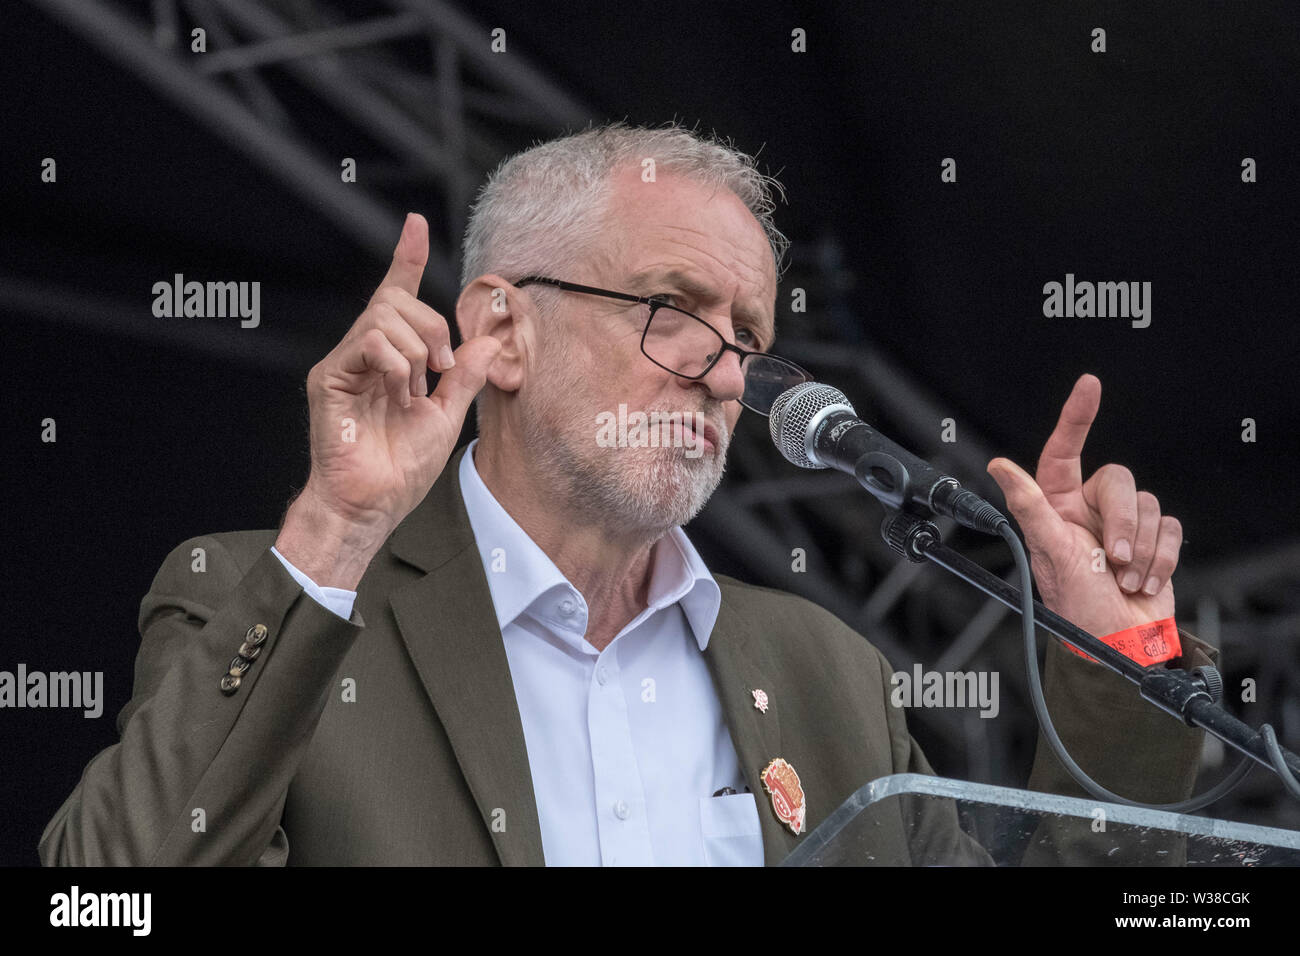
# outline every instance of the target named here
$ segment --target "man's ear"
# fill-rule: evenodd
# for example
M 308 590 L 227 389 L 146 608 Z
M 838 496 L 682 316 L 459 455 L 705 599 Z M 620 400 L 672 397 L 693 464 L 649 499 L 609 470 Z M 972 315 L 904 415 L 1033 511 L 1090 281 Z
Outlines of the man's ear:
M 518 290 L 497 274 L 484 274 L 475 279 L 463 289 L 456 303 L 456 320 L 463 341 L 490 334 L 501 342 L 501 349 L 489 367 L 487 381 L 503 392 L 515 392 L 522 386 L 528 356 L 536 336 L 536 310 L 531 300 L 523 290 Z

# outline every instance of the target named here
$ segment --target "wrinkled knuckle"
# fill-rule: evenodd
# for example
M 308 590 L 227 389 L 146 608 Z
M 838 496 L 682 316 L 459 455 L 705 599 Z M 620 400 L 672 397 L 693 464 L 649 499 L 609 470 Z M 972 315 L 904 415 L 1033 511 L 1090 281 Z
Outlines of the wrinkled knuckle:
M 373 300 L 376 304 L 382 304 L 392 306 L 397 305 L 400 301 L 400 296 L 403 292 L 398 287 L 386 285 L 377 290 Z
M 394 312 L 391 306 L 386 302 L 375 299 L 370 302 L 362 316 L 360 323 L 363 328 L 370 329 L 389 323 Z

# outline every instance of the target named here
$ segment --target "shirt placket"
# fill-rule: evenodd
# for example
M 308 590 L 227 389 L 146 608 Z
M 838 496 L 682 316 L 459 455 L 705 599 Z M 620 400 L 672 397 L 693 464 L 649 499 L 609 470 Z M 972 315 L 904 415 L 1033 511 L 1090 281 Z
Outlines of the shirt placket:
M 654 860 L 643 789 L 635 753 L 626 697 L 617 660 L 617 639 L 593 659 L 588 693 L 588 725 L 591 747 L 599 840 L 603 865 L 654 865 Z

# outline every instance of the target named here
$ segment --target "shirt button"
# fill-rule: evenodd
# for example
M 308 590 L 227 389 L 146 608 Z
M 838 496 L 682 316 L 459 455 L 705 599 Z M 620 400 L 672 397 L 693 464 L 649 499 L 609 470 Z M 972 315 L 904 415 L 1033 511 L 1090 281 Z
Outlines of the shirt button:
M 566 617 L 571 616 L 574 614 L 576 607 L 575 603 L 571 600 L 567 598 L 560 602 L 559 609 L 561 614 Z
M 630 809 L 624 801 L 620 800 L 614 804 L 614 814 L 621 820 L 626 820 L 630 815 Z
M 597 667 L 596 676 L 598 683 L 603 686 L 607 683 L 608 675 L 606 667 L 602 664 Z

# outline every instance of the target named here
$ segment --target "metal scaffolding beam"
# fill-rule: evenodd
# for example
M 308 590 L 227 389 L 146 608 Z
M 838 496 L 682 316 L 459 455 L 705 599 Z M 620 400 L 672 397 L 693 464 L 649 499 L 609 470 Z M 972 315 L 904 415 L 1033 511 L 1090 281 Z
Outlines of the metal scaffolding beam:
M 391 248 L 392 238 L 400 229 L 401 220 L 364 191 L 342 188 L 336 168 L 310 147 L 263 122 L 260 117 L 222 87 L 217 86 L 173 54 L 156 46 L 151 29 L 122 14 L 113 5 L 92 0 L 28 0 L 75 31 L 107 56 L 136 73 L 249 158 L 261 164 L 287 188 L 324 212 L 339 228 L 373 251 Z
M 505 108 L 513 121 L 549 136 L 594 119 L 591 112 L 513 49 L 506 56 L 491 52 L 491 30 L 444 3 L 429 0 L 390 2 L 391 14 L 351 21 L 325 3 L 302 4 L 280 0 L 188 0 L 180 7 L 170 0 L 151 2 L 152 23 L 139 19 L 108 0 L 28 0 L 140 77 L 323 214 L 377 258 L 387 259 L 404 214 L 380 190 L 392 176 L 343 184 L 340 174 L 341 148 L 322 118 L 337 113 L 391 154 L 366 161 L 379 169 L 399 167 L 435 187 L 437 198 L 430 208 L 431 246 L 425 281 L 445 303 L 458 295 L 460 244 L 473 189 L 505 154 L 490 133 Z M 302 110 L 288 108 L 277 91 L 287 76 L 321 107 L 294 125 Z M 419 36 L 425 37 L 428 61 L 413 65 L 386 47 Z M 191 55 L 186 41 L 193 26 L 204 27 L 212 50 Z M 431 94 L 414 102 L 399 91 Z M 465 84 L 471 71 L 477 85 Z

